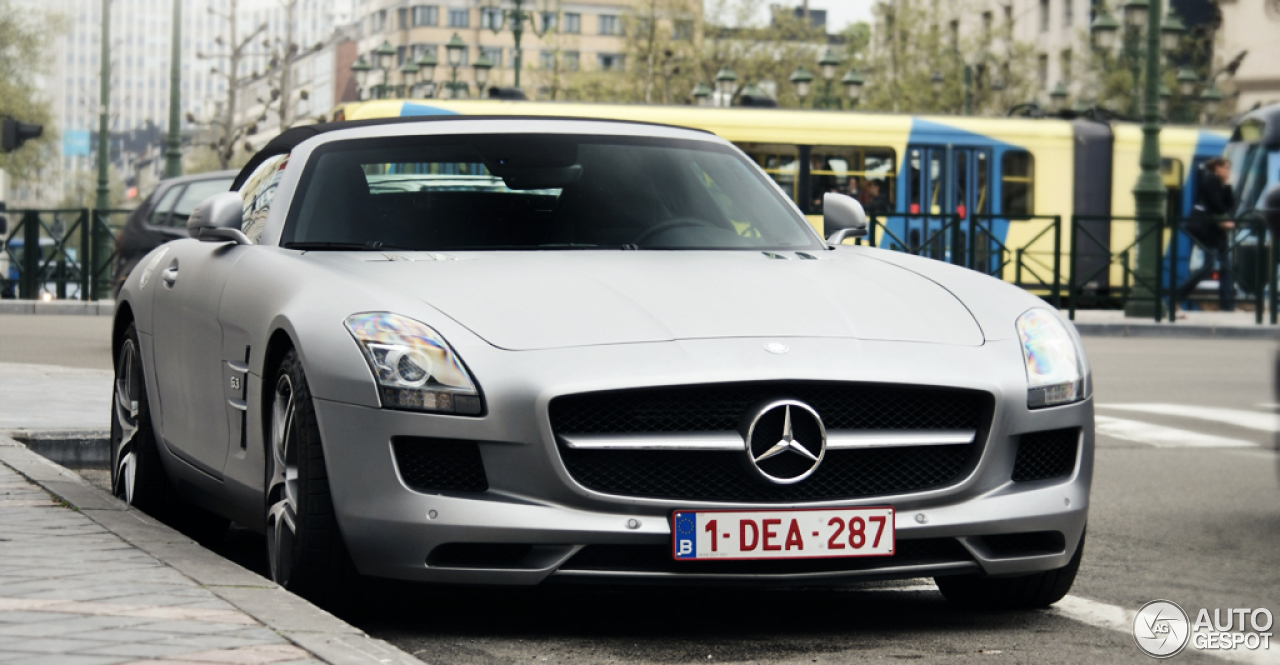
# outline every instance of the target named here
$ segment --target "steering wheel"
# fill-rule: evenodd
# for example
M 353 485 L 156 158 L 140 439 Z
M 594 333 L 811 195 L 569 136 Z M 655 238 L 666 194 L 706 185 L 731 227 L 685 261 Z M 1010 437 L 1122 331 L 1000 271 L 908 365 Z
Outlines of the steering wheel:
M 684 227 L 706 227 L 719 230 L 723 230 L 720 227 L 708 221 L 692 217 L 677 217 L 662 222 L 648 229 L 632 240 L 632 244 L 641 245 L 654 236 L 659 235 L 672 229 Z

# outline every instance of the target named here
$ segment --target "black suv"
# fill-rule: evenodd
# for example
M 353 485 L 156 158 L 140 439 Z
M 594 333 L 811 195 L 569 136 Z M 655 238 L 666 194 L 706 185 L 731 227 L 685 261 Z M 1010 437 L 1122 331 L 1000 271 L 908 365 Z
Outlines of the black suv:
M 162 180 L 154 191 L 131 213 L 117 240 L 117 257 L 112 280 L 112 293 L 114 297 L 136 264 L 153 249 L 172 240 L 187 237 L 186 222 L 193 209 L 204 200 L 216 194 L 228 191 L 239 171 L 227 170 Z

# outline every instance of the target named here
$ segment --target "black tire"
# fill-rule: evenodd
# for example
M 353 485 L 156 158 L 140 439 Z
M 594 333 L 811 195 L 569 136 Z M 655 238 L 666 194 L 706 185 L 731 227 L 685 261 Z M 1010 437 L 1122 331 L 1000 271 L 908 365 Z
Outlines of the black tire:
M 111 426 L 111 469 L 112 493 L 132 506 L 152 514 L 164 512 L 173 506 L 174 493 L 161 461 L 150 416 L 137 332 L 134 324 L 130 322 L 116 355 L 116 369 L 113 391 Z
M 1082 558 L 1085 542 L 1083 533 L 1075 553 L 1067 565 L 1061 568 L 1028 575 L 1012 577 L 990 577 L 983 575 L 946 576 L 935 578 L 935 583 L 948 602 L 967 609 L 990 610 L 1011 610 L 1043 608 L 1057 602 L 1067 595 L 1075 580 Z
M 336 520 L 314 406 L 302 366 L 295 350 L 286 353 L 268 385 L 273 392 L 268 423 L 272 424 L 266 440 L 267 498 L 266 504 L 268 556 L 272 578 L 283 587 L 310 599 L 324 603 L 336 601 L 350 594 L 356 576 Z M 291 485 L 287 479 L 289 474 L 296 478 Z M 291 466 L 293 474 L 281 472 Z

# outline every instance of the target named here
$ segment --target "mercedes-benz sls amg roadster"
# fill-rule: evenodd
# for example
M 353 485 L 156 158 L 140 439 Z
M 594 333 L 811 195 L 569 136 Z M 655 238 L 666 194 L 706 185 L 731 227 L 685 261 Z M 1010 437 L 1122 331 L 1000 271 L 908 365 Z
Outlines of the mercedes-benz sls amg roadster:
M 932 577 L 948 600 L 971 607 L 1041 607 L 1062 598 L 1074 580 L 1083 549 L 1093 460 L 1092 380 L 1079 337 L 1057 311 L 1026 291 L 960 266 L 860 244 L 868 223 L 856 199 L 826 192 L 822 237 L 759 166 L 712 133 L 640 123 L 538 118 L 438 117 L 321 125 L 288 130 L 253 157 L 231 188 L 199 205 L 187 222 L 189 237 L 162 245 L 139 262 L 121 289 L 114 327 L 113 485 L 124 501 L 157 509 L 176 500 L 265 533 L 272 576 L 285 587 L 319 597 L 340 578 L 365 576 L 442 583 L 530 585 L 560 581 L 814 585 L 873 579 Z

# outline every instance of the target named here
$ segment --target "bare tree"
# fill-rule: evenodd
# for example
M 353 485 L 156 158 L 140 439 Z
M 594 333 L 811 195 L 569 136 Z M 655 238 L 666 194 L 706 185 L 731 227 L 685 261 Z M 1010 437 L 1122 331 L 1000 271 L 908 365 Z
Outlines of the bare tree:
M 229 0 L 228 12 L 224 15 L 210 6 L 207 12 L 227 21 L 227 40 L 220 35 L 214 40 L 217 45 L 228 50 L 216 53 L 197 53 L 197 57 L 203 60 L 222 61 L 226 63 L 225 69 L 215 64 L 211 67 L 211 73 L 220 75 L 225 79 L 227 86 L 225 101 L 221 109 L 221 114 L 203 123 L 216 129 L 216 135 L 208 144 L 217 157 L 221 168 L 225 169 L 229 167 L 234 156 L 237 142 L 256 131 L 257 118 L 246 122 L 236 123 L 236 114 L 241 76 L 240 65 L 246 58 L 261 54 L 249 50 L 253 43 L 267 28 L 265 21 L 242 38 L 238 37 L 238 0 Z M 199 123 L 190 112 L 188 122 Z

